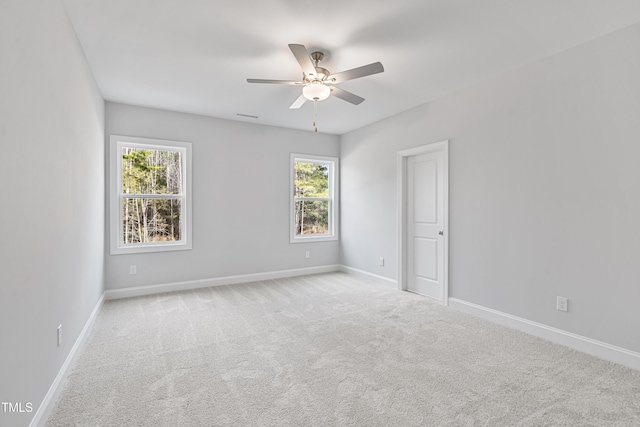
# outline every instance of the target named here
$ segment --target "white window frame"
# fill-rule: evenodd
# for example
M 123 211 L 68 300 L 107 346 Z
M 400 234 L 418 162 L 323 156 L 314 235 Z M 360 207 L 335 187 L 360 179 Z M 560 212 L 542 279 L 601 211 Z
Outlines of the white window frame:
M 290 201 L 290 222 L 289 226 L 290 234 L 290 243 L 300 243 L 330 241 L 338 240 L 338 234 L 339 226 L 338 222 L 339 202 L 338 192 L 339 174 L 339 159 L 336 157 L 291 153 L 290 156 L 290 183 L 289 187 Z M 294 186 L 295 175 L 294 168 L 296 162 L 325 163 L 329 164 L 328 176 L 329 176 L 328 190 L 329 198 L 305 198 L 295 197 Z M 320 235 L 295 235 L 295 202 L 301 200 L 326 200 L 329 199 L 328 225 L 329 233 Z
M 110 255 L 169 251 L 186 250 L 192 249 L 192 197 L 191 193 L 192 167 L 191 143 L 116 135 L 110 135 L 110 142 L 110 238 Z M 179 195 L 145 195 L 141 197 L 158 199 L 165 198 L 176 198 L 181 200 L 181 240 L 173 242 L 153 242 L 129 244 L 124 244 L 122 231 L 123 215 L 121 205 L 124 196 L 122 192 L 122 147 L 156 150 L 178 151 L 182 153 L 182 174 L 183 192 Z

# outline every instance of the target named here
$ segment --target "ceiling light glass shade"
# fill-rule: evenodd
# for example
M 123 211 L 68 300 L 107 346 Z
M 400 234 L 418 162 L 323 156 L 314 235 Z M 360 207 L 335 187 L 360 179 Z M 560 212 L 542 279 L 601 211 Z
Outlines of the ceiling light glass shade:
M 329 87 L 320 82 L 313 82 L 304 86 L 302 91 L 305 98 L 309 100 L 316 101 L 321 101 L 326 99 L 329 97 L 331 90 Z

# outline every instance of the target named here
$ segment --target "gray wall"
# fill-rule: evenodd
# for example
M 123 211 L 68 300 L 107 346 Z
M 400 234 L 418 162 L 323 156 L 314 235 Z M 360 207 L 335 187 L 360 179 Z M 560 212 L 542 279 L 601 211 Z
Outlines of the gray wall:
M 342 264 L 395 279 L 397 275 L 396 151 L 449 138 L 450 142 L 450 290 L 453 297 L 640 352 L 640 66 L 640 25 L 635 25 L 348 134 L 341 137 Z M 561 313 L 554 308 L 557 295 L 570 298 L 570 313 Z M 388 260 L 385 267 L 377 266 L 380 255 Z
M 54 380 L 102 293 L 104 284 L 104 105 L 60 1 L 21 0 L 0 2 L 0 146 L 2 197 L 0 216 L 2 243 L 0 250 L 0 401 L 33 405 L 33 412 L 13 415 L 0 411 L 0 425 L 27 425 Z M 63 344 L 57 348 L 56 331 L 58 324 L 63 324 Z
M 193 250 L 185 251 L 106 256 L 107 289 L 112 289 L 187 281 L 337 264 L 339 260 L 339 242 L 289 243 L 289 156 L 291 152 L 335 156 L 339 154 L 338 137 L 253 124 L 112 103 L 107 103 L 106 112 L 107 136 L 111 134 L 192 142 L 193 155 Z M 129 265 L 137 265 L 137 275 L 129 275 Z M 311 259 L 305 259 L 306 250 L 311 252 Z

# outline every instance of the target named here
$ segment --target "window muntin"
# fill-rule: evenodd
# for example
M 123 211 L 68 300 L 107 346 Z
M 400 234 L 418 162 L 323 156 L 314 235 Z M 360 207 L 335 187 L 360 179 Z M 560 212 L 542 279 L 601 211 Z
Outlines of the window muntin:
M 190 228 L 190 207 L 191 201 L 189 187 L 190 180 L 191 144 L 180 142 L 155 140 L 131 137 L 111 136 L 112 169 L 111 183 L 112 187 L 111 204 L 111 254 L 191 249 Z
M 336 212 L 337 208 L 336 192 L 337 158 L 305 155 L 291 154 L 291 189 L 292 193 L 291 210 L 291 242 L 327 240 L 337 240 Z

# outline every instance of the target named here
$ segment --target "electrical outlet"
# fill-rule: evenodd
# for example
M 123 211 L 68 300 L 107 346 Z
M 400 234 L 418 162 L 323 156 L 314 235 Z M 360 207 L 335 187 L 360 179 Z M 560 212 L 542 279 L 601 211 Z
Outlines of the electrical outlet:
M 306 251 L 305 256 L 306 259 L 309 259 L 310 257 L 310 251 Z
M 62 324 L 60 324 L 57 328 L 57 345 L 59 348 L 62 343 Z
M 379 260 L 379 264 L 380 266 L 384 266 L 384 257 L 380 257 Z
M 137 273 L 137 266 L 135 265 L 130 265 L 130 275 L 136 275 Z
M 557 299 L 557 310 L 567 312 L 568 310 L 568 300 L 566 297 L 562 297 L 558 296 Z

